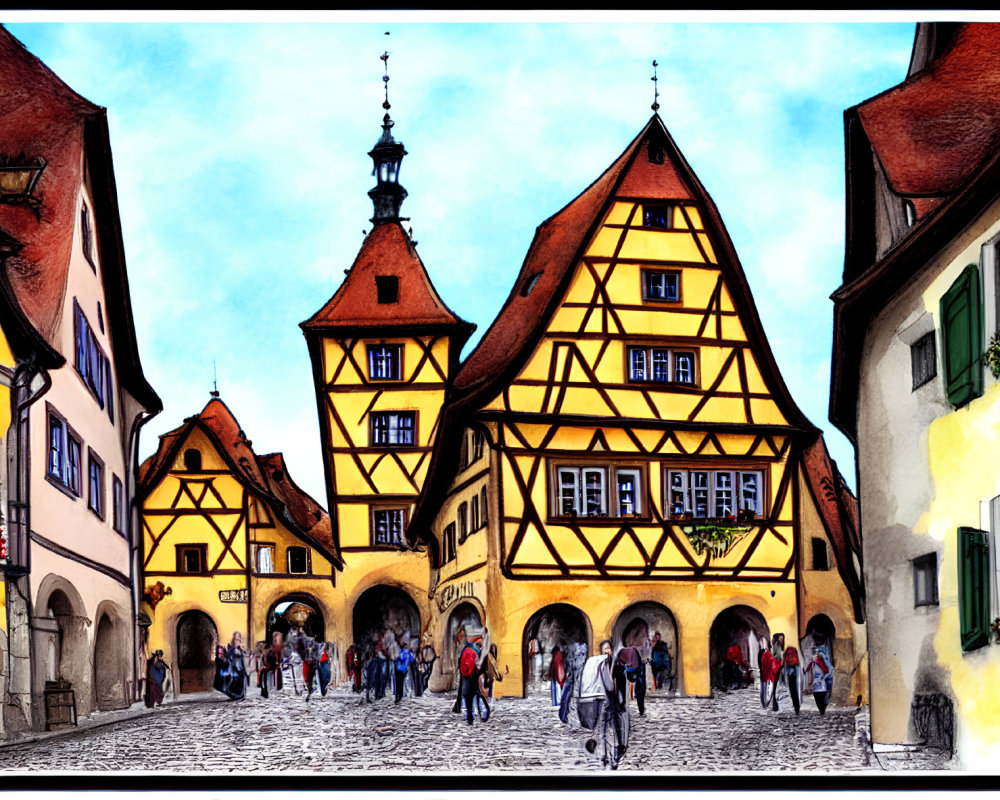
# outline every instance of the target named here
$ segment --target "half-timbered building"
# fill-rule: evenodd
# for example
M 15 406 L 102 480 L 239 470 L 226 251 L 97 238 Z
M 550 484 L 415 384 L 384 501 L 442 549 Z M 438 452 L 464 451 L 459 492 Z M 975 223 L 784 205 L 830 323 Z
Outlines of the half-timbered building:
M 820 433 L 799 410 L 779 374 L 736 252 L 712 201 L 656 113 L 621 156 L 584 192 L 539 227 L 503 309 L 451 382 L 424 488 L 407 532 L 412 542 L 427 541 L 444 672 L 451 635 L 464 621 L 485 624 L 512 674 L 504 693 L 528 690 L 555 646 L 582 640 L 593 652 L 600 640 L 643 646 L 656 630 L 668 644 L 675 664 L 674 687 L 683 694 L 710 694 L 727 648 L 738 643 L 753 663 L 761 640 L 781 631 L 788 642 L 825 640 L 831 645 L 838 678 L 838 700 L 864 693 L 864 637 L 854 500 L 827 453 Z M 528 657 L 529 645 L 543 652 L 541 660 Z
M 270 640 L 274 631 L 287 632 L 292 626 L 324 641 L 335 629 L 344 612 L 336 588 L 336 573 L 342 566 L 331 532 L 329 515 L 291 480 L 281 453 L 258 456 L 226 404 L 215 396 L 198 415 L 188 418 L 180 427 L 161 436 L 158 451 L 141 466 L 143 613 L 148 616 L 148 652 L 160 649 L 174 673 L 178 693 L 202 691 L 212 687 L 215 646 L 228 644 L 238 632 L 245 649 Z
M 8 734 L 70 724 L 94 711 L 126 707 L 137 698 L 143 667 L 136 646 L 137 566 L 135 562 L 137 447 L 141 425 L 161 409 L 161 402 L 142 372 L 133 322 L 106 111 L 76 94 L 4 29 L 0 28 L 0 289 L 4 299 L 4 331 L 15 359 L 12 370 L 0 370 L 12 387 L 10 414 L 3 422 L 8 469 L 4 489 L 3 523 L 10 547 L 3 558 L 8 640 L 4 661 L 4 720 Z

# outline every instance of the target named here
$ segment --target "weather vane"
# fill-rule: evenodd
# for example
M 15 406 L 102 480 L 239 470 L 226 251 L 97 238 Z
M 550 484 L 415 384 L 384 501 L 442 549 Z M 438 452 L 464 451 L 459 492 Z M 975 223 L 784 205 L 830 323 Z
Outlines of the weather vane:
M 213 358 L 213 391 L 210 393 L 212 397 L 216 398 L 220 397 L 217 384 L 217 373 L 216 360 L 217 359 Z
M 656 68 L 658 65 L 656 60 L 652 60 L 652 65 L 654 69 L 654 74 L 651 79 L 654 83 L 654 101 L 651 107 L 654 112 L 657 112 L 659 108 L 658 97 L 658 86 L 657 81 Z
M 383 103 L 383 108 L 388 112 L 391 106 L 388 100 L 388 84 L 389 80 L 388 69 L 388 64 L 389 54 L 387 49 L 380 57 L 384 64 L 385 73 L 384 73 L 383 78 L 385 93 L 385 99 Z M 388 30 L 384 35 L 389 36 Z

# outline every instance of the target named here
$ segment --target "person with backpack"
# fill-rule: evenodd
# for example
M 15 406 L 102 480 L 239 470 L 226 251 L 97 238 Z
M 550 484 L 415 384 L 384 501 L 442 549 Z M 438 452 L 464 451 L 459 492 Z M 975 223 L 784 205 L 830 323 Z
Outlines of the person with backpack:
M 784 661 L 783 670 L 785 683 L 796 715 L 800 714 L 803 680 L 803 672 L 796 647 L 790 646 L 784 651 Z
M 607 718 L 613 727 L 615 739 L 614 754 L 610 764 L 611 769 L 616 769 L 620 760 L 624 757 L 629 737 L 629 713 L 627 705 L 619 702 L 620 697 L 612 672 L 612 643 L 605 639 L 600 646 L 600 654 L 586 659 L 581 676 L 581 687 L 578 705 L 578 715 L 582 727 L 594 732 L 595 736 L 585 741 L 585 749 L 594 754 L 598 743 L 596 735 Z
M 394 704 L 398 704 L 401 700 L 403 696 L 405 682 L 407 675 L 414 660 L 414 656 L 412 651 L 409 646 L 404 646 L 399 648 L 399 654 L 395 661 L 395 697 Z
M 480 640 L 467 637 L 465 646 L 459 658 L 460 690 L 460 696 L 465 703 L 467 724 L 471 725 L 474 721 L 474 699 L 479 690 L 479 675 L 478 664 L 481 644 Z
M 552 650 L 552 654 L 547 677 L 550 681 L 552 706 L 559 705 L 560 694 L 559 693 L 565 682 L 566 672 L 562 652 L 557 644 Z
M 583 643 L 574 643 L 569 647 L 566 670 L 566 679 L 561 696 L 559 716 L 561 722 L 568 723 L 570 706 L 575 686 L 579 686 L 583 669 L 587 659 L 587 645 Z
M 620 703 L 627 706 L 628 700 L 627 683 L 632 683 L 640 717 L 644 716 L 644 703 L 646 690 L 645 664 L 637 647 L 625 647 L 618 653 L 613 670 L 613 675 L 619 696 Z
M 658 690 L 662 688 L 669 677 L 671 670 L 671 658 L 667 644 L 661 637 L 661 633 L 657 631 L 653 635 L 652 644 L 651 659 L 654 683 L 654 688 Z
M 833 682 L 833 669 L 823 648 L 813 647 L 813 657 L 806 670 L 807 675 L 811 679 L 813 696 L 820 714 L 824 715 L 828 704 Z

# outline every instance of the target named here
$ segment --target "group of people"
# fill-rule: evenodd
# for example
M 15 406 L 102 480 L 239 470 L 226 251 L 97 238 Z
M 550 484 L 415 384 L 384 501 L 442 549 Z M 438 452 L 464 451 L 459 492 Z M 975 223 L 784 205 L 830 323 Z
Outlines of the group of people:
M 770 650 L 766 645 L 766 640 L 763 641 L 758 660 L 761 680 L 761 702 L 763 707 L 779 712 L 786 701 L 790 701 L 795 713 L 799 714 L 804 693 L 810 689 L 820 714 L 824 716 L 832 690 L 834 675 L 831 657 L 825 646 L 817 645 L 813 647 L 810 661 L 804 667 L 797 649 L 793 646 L 786 647 L 784 634 L 778 633 L 772 637 Z
M 428 642 L 421 647 L 418 639 L 405 630 L 394 632 L 385 627 L 380 635 L 373 634 L 359 646 L 352 643 L 346 654 L 347 672 L 355 692 L 365 691 L 365 701 L 381 700 L 390 689 L 397 704 L 406 696 L 421 696 L 427 688 L 436 656 L 433 646 Z
M 452 709 L 453 713 L 460 713 L 464 704 L 467 724 L 472 725 L 477 714 L 482 722 L 487 722 L 493 709 L 494 695 L 494 683 L 503 681 L 503 675 L 499 669 L 497 660 L 498 654 L 497 645 L 490 643 L 489 630 L 484 630 L 481 634 L 461 627 L 455 637 L 459 652 L 458 662 L 459 682 L 457 697 Z M 509 668 L 505 668 L 505 673 L 509 673 Z

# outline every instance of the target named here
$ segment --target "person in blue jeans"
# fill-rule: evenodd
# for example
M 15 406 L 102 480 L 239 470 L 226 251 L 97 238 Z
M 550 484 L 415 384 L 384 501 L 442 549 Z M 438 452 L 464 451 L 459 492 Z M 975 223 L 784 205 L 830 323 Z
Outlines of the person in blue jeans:
M 481 645 L 481 640 L 467 641 L 459 659 L 460 685 L 460 695 L 465 705 L 467 723 L 471 725 L 474 721 L 474 699 L 479 690 L 479 672 L 478 663 Z
M 566 672 L 562 653 L 557 644 L 552 650 L 552 654 L 548 674 L 551 690 L 551 701 L 553 706 L 559 705 L 560 695 L 560 691 L 565 681 Z
M 399 656 L 395 661 L 395 698 L 394 703 L 397 704 L 401 701 L 403 694 L 406 676 L 414 659 L 413 653 L 409 647 L 401 647 Z

